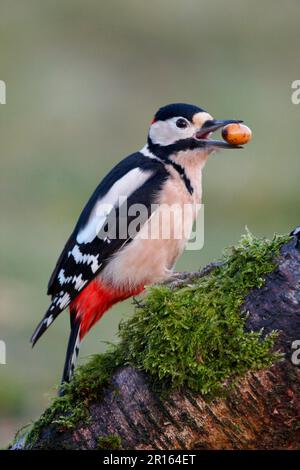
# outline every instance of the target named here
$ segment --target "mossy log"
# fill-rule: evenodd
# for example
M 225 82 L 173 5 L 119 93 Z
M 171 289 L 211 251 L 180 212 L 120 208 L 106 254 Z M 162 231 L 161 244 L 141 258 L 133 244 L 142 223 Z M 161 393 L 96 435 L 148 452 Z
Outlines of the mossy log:
M 57 425 L 57 420 L 40 426 L 37 434 L 31 433 L 25 437 L 17 439 L 12 448 L 83 449 L 115 448 L 134 449 L 300 449 L 300 367 L 292 359 L 292 355 L 297 359 L 293 344 L 295 340 L 300 340 L 300 241 L 294 236 L 281 245 L 279 254 L 276 258 L 273 271 L 266 274 L 263 284 L 250 289 L 239 311 L 248 313 L 244 324 L 246 331 L 258 331 L 264 328 L 263 337 L 274 330 L 278 330 L 274 348 L 281 351 L 283 357 L 269 366 L 258 370 L 250 370 L 236 380 L 234 387 L 230 378 L 225 383 L 225 394 L 206 399 L 202 394 L 184 385 L 162 392 L 157 391 L 149 374 L 130 365 L 124 365 L 115 369 L 97 399 L 93 398 L 86 401 L 87 419 L 82 419 L 73 427 Z M 212 271 L 219 268 L 220 264 L 212 264 L 199 273 L 182 273 L 168 286 L 175 291 L 179 288 L 192 285 L 200 278 L 210 275 Z

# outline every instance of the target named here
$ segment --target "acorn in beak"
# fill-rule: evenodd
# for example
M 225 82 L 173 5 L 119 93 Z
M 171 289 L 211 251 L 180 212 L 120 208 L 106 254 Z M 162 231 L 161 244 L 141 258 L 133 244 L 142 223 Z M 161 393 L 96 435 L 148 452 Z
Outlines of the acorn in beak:
M 239 124 L 243 122 L 242 120 L 207 120 L 203 125 L 196 133 L 194 137 L 198 142 L 202 144 L 203 147 L 212 149 L 215 148 L 244 148 L 240 145 L 232 144 L 222 140 L 214 140 L 209 138 L 211 133 L 226 126 L 230 124 Z

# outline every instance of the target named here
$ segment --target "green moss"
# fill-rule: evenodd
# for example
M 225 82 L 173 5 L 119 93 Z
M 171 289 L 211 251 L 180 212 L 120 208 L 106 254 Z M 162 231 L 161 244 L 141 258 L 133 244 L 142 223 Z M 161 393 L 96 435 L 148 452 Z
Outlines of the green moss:
M 121 450 L 122 448 L 122 442 L 120 436 L 113 434 L 112 435 L 104 436 L 99 436 L 97 440 L 97 449 L 100 450 L 106 449 L 111 450 Z
M 205 395 L 214 395 L 221 392 L 225 380 L 241 376 L 249 370 L 256 370 L 270 365 L 279 356 L 272 352 L 276 331 L 262 339 L 262 332 L 244 332 L 245 315 L 241 315 L 240 309 L 250 289 L 263 286 L 265 276 L 275 268 L 274 259 L 278 256 L 280 247 L 290 238 L 286 236 L 276 236 L 271 240 L 254 238 L 248 231 L 238 245 L 225 253 L 222 260 L 223 264 L 208 275 L 196 281 L 191 285 L 173 291 L 166 286 L 153 286 L 143 305 L 128 322 L 121 324 L 120 331 L 121 342 L 119 347 L 123 349 L 123 355 L 127 362 L 145 371 L 158 381 L 175 387 L 186 386 Z
M 241 307 L 251 288 L 261 288 L 264 284 L 265 276 L 276 268 L 276 258 L 282 245 L 289 240 L 289 236 L 276 236 L 271 240 L 254 238 L 249 232 L 241 240 L 239 244 L 225 253 L 222 259 L 223 263 L 208 275 L 195 281 L 190 285 L 171 290 L 168 286 L 157 286 L 150 288 L 148 296 L 130 319 L 120 324 L 120 343 L 113 347 L 105 354 L 93 356 L 87 364 L 78 368 L 71 384 L 66 385 L 64 396 L 56 398 L 51 405 L 34 425 L 26 440 L 28 446 L 32 447 L 39 438 L 43 428 L 50 424 L 58 430 L 73 429 L 78 423 L 88 420 L 88 405 L 98 399 L 104 386 L 108 384 L 113 371 L 119 366 L 129 364 L 148 373 L 155 382 L 167 387 L 179 387 L 186 386 L 209 397 L 221 394 L 225 386 L 250 370 L 257 370 L 270 365 L 280 357 L 273 349 L 276 331 L 264 337 L 262 332 L 245 332 L 245 313 L 241 315 Z M 104 445 L 106 437 L 101 437 L 98 444 Z

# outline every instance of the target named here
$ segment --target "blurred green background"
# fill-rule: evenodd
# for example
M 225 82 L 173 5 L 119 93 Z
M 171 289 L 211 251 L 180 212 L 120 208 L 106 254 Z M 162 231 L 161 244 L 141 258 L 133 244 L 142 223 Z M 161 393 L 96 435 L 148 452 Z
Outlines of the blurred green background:
M 204 174 L 205 244 L 201 252 L 187 252 L 180 261 L 177 269 L 193 270 L 219 256 L 224 246 L 236 242 L 247 225 L 255 234 L 270 236 L 275 232 L 287 232 L 300 222 L 299 201 L 300 160 L 299 141 L 300 107 L 291 103 L 291 82 L 300 78 L 299 30 L 300 6 L 299 1 L 217 0 L 109 0 L 44 0 L 2 0 L 0 19 L 0 79 L 7 83 L 7 105 L 0 105 L 1 193 L 1 229 L 0 338 L 7 344 L 7 365 L 0 365 L 0 444 L 7 444 L 18 428 L 38 416 L 47 404 L 61 375 L 68 333 L 68 314 L 62 315 L 32 352 L 28 339 L 48 305 L 46 287 L 49 275 L 85 201 L 103 176 L 119 159 L 143 146 L 150 119 L 159 106 L 176 101 L 195 103 L 206 109 L 217 118 L 242 118 L 253 130 L 253 141 L 244 150 L 222 153 L 211 157 Z M 129 300 L 109 312 L 87 337 L 81 351 L 81 359 L 92 353 L 105 350 L 105 341 L 114 341 L 119 320 L 133 311 Z

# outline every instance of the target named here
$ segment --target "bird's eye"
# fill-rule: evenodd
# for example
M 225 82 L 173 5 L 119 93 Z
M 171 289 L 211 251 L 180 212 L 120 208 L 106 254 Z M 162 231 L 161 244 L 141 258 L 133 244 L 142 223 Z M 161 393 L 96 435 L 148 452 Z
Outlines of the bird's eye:
M 183 128 L 182 129 L 187 127 L 188 126 L 188 122 L 184 119 L 183 118 L 179 118 L 176 122 L 176 126 L 179 128 Z

